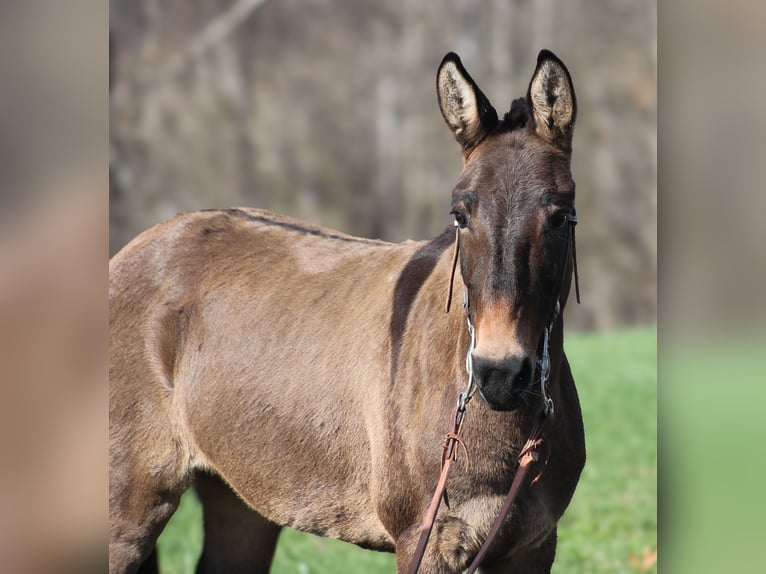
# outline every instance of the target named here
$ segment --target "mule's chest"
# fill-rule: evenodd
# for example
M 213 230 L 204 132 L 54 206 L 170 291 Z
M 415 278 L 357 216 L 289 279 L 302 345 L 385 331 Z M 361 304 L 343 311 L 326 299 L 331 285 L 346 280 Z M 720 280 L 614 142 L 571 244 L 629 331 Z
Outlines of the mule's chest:
M 520 550 L 539 546 L 555 529 L 558 518 L 553 511 L 556 505 L 551 496 L 540 483 L 526 486 L 519 494 L 492 544 L 489 556 L 496 557 L 510 556 Z M 465 539 L 478 541 L 478 547 L 466 549 L 476 551 L 484 541 L 499 515 L 507 493 L 475 497 L 454 509 L 467 535 Z

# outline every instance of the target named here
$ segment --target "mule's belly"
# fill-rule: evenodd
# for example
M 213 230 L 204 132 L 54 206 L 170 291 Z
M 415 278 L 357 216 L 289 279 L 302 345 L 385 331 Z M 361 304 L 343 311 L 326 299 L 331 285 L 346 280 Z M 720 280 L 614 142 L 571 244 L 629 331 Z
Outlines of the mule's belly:
M 245 502 L 263 516 L 277 524 L 381 550 L 393 550 L 393 542 L 375 513 L 368 488 L 371 479 L 365 475 L 369 470 L 369 465 L 363 464 L 357 469 L 351 468 L 348 460 L 330 460 L 339 447 L 323 441 L 306 440 L 307 444 L 289 442 L 284 438 L 293 431 L 283 422 L 278 428 L 282 437 L 277 437 L 275 433 L 252 432 L 248 440 L 241 445 L 220 449 L 201 438 L 199 446 L 204 452 L 207 464 L 226 480 Z M 243 427 L 237 428 L 222 426 L 225 431 L 239 432 Z
M 253 508 L 266 518 L 278 524 L 374 548 L 391 549 L 392 541 L 375 513 L 369 488 L 371 481 L 367 433 L 360 421 L 341 421 L 336 411 L 318 408 L 310 403 L 286 405 L 263 395 L 263 390 L 257 384 L 233 393 L 215 393 L 214 397 L 203 392 L 196 398 L 199 405 L 219 404 L 215 412 L 188 409 L 189 425 L 205 465 L 218 473 Z M 251 401 L 241 402 L 242 393 L 252 395 Z

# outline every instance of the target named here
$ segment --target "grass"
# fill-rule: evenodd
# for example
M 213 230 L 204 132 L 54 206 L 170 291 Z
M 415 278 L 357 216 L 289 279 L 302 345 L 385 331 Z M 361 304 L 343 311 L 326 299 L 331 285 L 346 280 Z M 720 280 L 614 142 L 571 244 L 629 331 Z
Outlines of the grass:
M 572 503 L 559 524 L 559 543 L 553 573 L 577 572 L 586 574 L 611 573 L 656 572 L 657 526 L 657 376 L 656 331 L 652 328 L 603 333 L 568 335 L 565 345 L 578 386 L 585 424 L 588 460 Z M 359 549 L 351 545 L 285 529 L 280 539 L 272 570 L 276 574 L 322 574 L 355 572 L 392 574 L 395 570 L 393 556 Z M 189 492 L 158 542 L 161 570 L 165 574 L 184 574 L 192 572 L 201 547 L 201 511 L 193 493 Z
M 657 572 L 653 557 L 657 547 L 657 377 L 656 333 L 653 329 L 569 336 L 564 343 L 573 369 L 582 405 L 586 436 L 587 462 L 571 505 L 559 524 L 559 544 L 554 572 L 613 573 L 645 571 Z

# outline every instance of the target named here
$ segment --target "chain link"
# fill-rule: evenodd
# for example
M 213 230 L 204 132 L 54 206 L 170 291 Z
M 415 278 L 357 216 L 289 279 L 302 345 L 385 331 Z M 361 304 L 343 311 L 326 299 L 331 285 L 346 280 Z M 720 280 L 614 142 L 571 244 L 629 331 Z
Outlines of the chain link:
M 549 377 L 550 371 L 549 341 L 553 323 L 552 321 L 544 330 L 542 355 L 538 360 L 538 364 L 540 372 L 540 392 L 544 402 L 545 406 L 546 415 L 553 413 L 554 407 L 551 397 L 547 394 L 546 383 Z M 557 307 L 558 309 L 558 300 Z
M 459 394 L 457 404 L 458 411 L 461 412 L 465 411 L 465 408 L 475 391 L 473 369 L 473 358 L 472 354 L 475 348 L 475 329 L 470 319 L 469 314 L 466 314 L 468 329 L 471 340 L 466 356 L 466 371 L 468 375 L 468 381 L 465 389 Z

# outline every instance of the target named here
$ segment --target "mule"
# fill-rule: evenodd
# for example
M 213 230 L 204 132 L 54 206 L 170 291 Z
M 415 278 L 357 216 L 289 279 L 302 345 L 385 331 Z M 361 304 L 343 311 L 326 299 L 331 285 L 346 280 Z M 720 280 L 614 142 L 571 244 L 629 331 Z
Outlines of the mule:
M 135 572 L 153 552 L 155 541 L 176 508 L 182 493 L 196 480 L 205 515 L 205 546 L 197 572 L 268 572 L 281 527 L 289 527 L 396 554 L 397 573 L 405 572 L 412 558 L 428 503 L 440 473 L 440 453 L 451 410 L 466 382 L 466 354 L 471 356 L 478 397 L 468 405 L 463 436 L 471 462 L 454 466 L 447 484 L 449 505 L 439 511 L 420 571 L 424 573 L 460 573 L 487 535 L 512 480 L 520 450 L 549 392 L 557 413 L 547 437 L 549 457 L 537 479 L 524 487 L 482 564 L 483 572 L 549 572 L 554 559 L 558 520 L 568 506 L 585 461 L 584 432 L 574 380 L 563 349 L 563 313 L 572 280 L 571 238 L 575 191 L 569 163 L 577 103 L 569 71 L 554 54 L 541 51 L 525 97 L 516 99 L 502 120 L 454 53 L 446 55 L 437 72 L 438 101 L 443 117 L 462 149 L 463 169 L 452 192 L 453 224 L 433 240 L 396 244 L 355 237 L 256 209 L 221 209 L 181 214 L 139 235 L 110 260 L 110 573 Z M 538 358 L 545 331 L 550 331 L 548 391 L 537 386 Z M 466 317 L 476 329 L 473 346 Z M 447 292 L 453 311 L 443 312 Z M 453 270 L 456 289 L 447 289 Z M 457 270 L 451 265 L 458 247 Z

